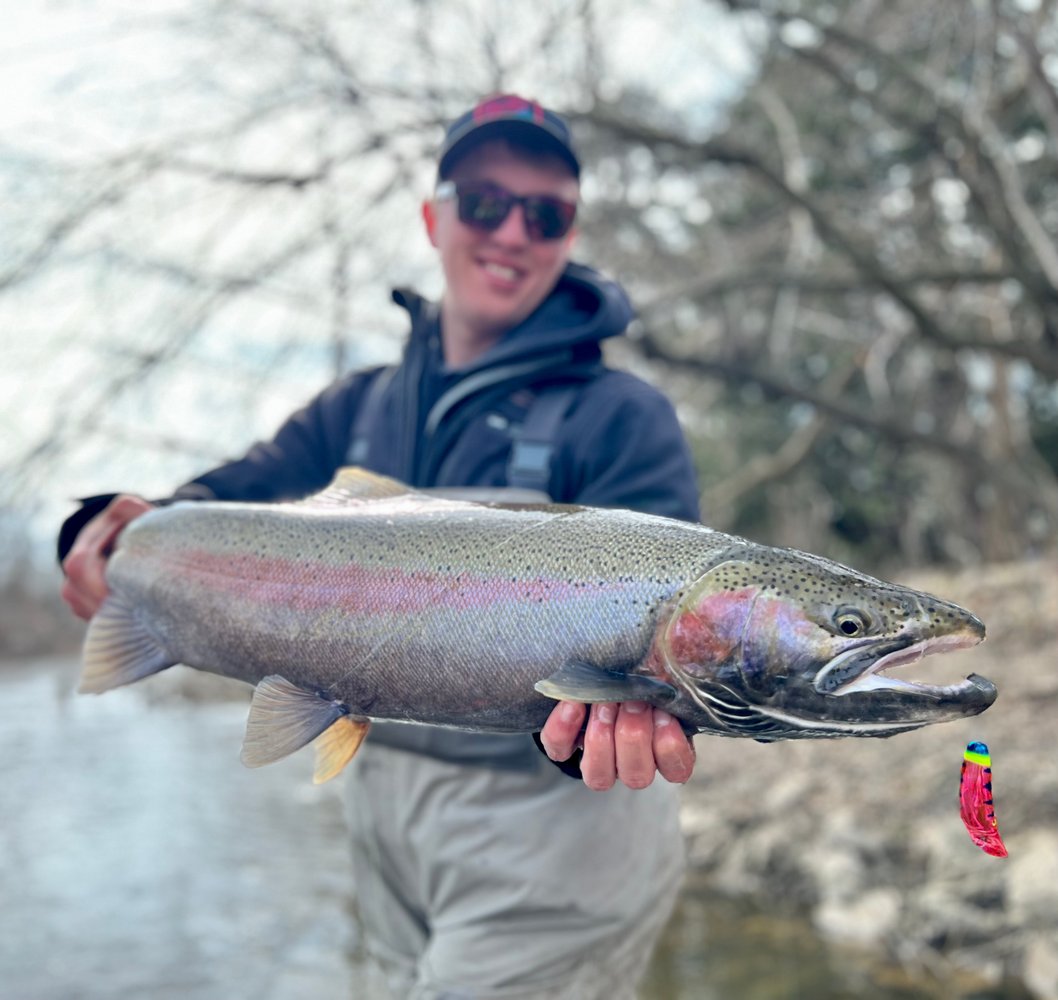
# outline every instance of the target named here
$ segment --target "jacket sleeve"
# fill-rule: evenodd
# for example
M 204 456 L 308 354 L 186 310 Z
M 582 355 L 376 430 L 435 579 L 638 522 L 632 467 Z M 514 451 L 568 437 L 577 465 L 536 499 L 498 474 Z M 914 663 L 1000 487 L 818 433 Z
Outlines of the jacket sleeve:
M 563 436 L 565 455 L 558 456 L 568 478 L 559 486 L 564 495 L 557 499 L 593 506 L 624 508 L 692 521 L 699 520 L 698 492 L 692 457 L 673 407 L 662 393 L 628 373 L 610 372 L 587 387 L 568 418 Z

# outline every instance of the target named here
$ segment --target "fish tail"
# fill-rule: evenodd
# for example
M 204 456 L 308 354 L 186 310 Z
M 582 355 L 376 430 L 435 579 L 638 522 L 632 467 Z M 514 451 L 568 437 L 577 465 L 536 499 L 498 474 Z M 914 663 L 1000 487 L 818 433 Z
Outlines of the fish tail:
M 110 594 L 90 623 L 84 644 L 82 672 L 78 691 L 82 693 L 99 693 L 134 682 L 172 666 L 176 662 L 138 618 L 132 605 L 116 595 Z

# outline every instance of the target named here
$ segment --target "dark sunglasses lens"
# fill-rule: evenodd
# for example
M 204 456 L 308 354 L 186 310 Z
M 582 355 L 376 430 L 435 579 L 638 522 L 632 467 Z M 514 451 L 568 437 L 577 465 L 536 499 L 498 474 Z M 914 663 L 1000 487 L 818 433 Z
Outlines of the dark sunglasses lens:
M 473 186 L 457 187 L 458 216 L 462 223 L 487 231 L 493 231 L 501 226 L 515 204 L 520 203 L 523 207 L 527 230 L 532 240 L 551 240 L 561 238 L 569 231 L 576 213 L 575 205 L 547 196 L 516 197 L 502 188 L 489 185 Z
M 512 198 L 504 192 L 493 188 L 461 190 L 458 194 L 458 211 L 460 220 L 465 224 L 488 230 L 494 230 L 500 226 L 510 211 L 512 204 Z
M 554 199 L 541 197 L 528 199 L 525 205 L 525 215 L 528 231 L 534 239 L 552 240 L 564 236 L 568 231 L 574 218 L 575 210 L 573 206 Z

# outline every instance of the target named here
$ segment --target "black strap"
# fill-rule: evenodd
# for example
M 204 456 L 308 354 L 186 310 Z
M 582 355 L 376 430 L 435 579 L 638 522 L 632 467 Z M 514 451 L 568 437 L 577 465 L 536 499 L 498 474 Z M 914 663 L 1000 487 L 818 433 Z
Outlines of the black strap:
M 367 459 L 372 429 L 377 424 L 385 393 L 397 370 L 397 365 L 391 365 L 380 369 L 372 381 L 354 419 L 351 435 L 345 459 L 347 465 L 362 465 Z
M 526 418 L 517 431 L 511 447 L 506 474 L 507 486 L 514 488 L 534 490 L 550 495 L 551 464 L 560 426 L 582 385 L 568 383 L 543 389 L 536 396 L 530 406 Z

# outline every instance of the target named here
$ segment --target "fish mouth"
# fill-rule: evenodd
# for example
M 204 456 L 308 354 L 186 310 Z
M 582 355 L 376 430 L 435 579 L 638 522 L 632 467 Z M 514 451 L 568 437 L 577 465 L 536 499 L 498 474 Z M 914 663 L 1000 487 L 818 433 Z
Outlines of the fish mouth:
M 815 679 L 814 686 L 818 692 L 832 697 L 883 691 L 947 701 L 981 700 L 982 696 L 995 698 L 995 686 L 984 677 L 974 674 L 955 684 L 936 685 L 885 675 L 888 669 L 915 663 L 929 655 L 968 648 L 978 644 L 984 636 L 963 631 L 957 634 L 935 637 L 913 643 L 871 643 L 847 650 L 830 661 Z

